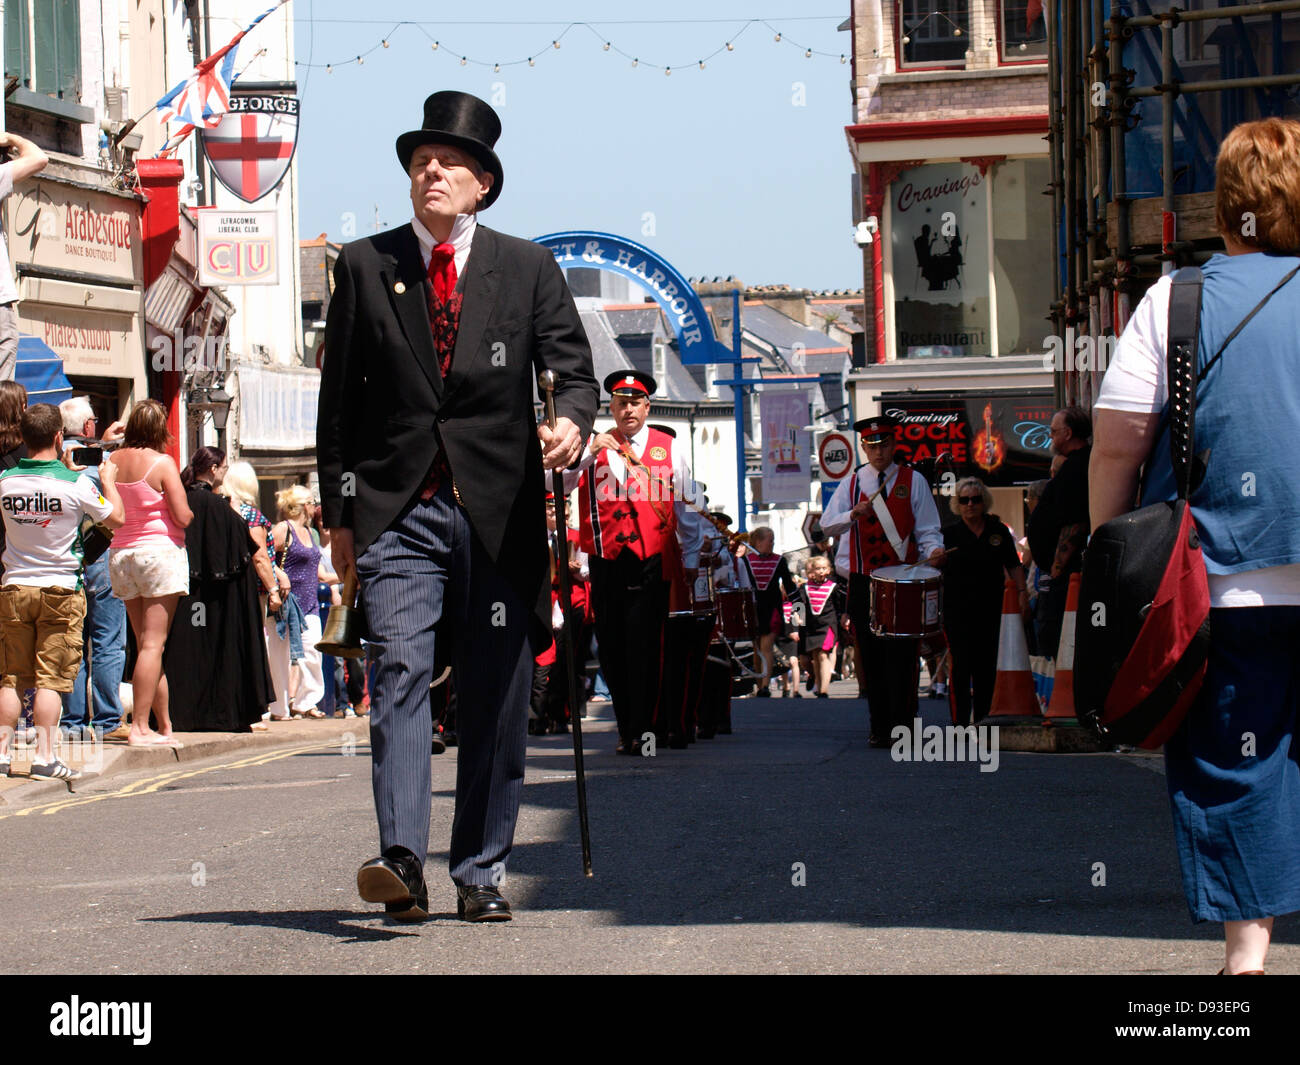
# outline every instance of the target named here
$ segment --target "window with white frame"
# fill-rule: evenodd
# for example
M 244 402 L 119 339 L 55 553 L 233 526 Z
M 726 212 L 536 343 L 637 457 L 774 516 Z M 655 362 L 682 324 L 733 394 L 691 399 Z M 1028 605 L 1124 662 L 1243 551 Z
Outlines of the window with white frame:
M 4 53 L 6 78 L 17 77 L 21 86 L 41 94 L 74 100 L 79 99 L 81 85 L 79 0 L 9 0 L 4 6 Z
M 969 0 L 899 0 L 897 11 L 901 67 L 963 66 L 969 45 Z
M 1044 0 L 1000 0 L 1000 54 L 1003 62 L 1042 60 L 1047 53 Z

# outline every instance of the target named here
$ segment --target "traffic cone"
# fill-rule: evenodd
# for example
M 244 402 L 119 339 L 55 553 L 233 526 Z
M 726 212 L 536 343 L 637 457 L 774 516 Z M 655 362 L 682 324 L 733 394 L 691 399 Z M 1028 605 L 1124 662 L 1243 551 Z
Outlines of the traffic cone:
M 1014 581 L 1008 579 L 1005 583 L 995 686 L 989 717 L 1002 717 L 1043 719 L 1029 663 L 1028 649 L 1018 602 L 1018 590 Z
M 1077 719 L 1073 693 L 1073 659 L 1074 655 L 1076 623 L 1081 575 L 1075 573 L 1070 575 L 1057 658 L 1055 680 L 1050 704 L 1045 714 L 1046 722 Z

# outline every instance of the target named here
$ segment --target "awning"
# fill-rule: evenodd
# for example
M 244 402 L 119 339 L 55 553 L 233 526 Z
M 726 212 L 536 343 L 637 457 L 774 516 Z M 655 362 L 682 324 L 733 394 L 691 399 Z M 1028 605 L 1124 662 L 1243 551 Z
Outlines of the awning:
M 39 337 L 20 334 L 18 345 L 15 380 L 26 388 L 29 404 L 44 402 L 56 405 L 73 396 L 72 387 L 64 373 L 62 358 Z

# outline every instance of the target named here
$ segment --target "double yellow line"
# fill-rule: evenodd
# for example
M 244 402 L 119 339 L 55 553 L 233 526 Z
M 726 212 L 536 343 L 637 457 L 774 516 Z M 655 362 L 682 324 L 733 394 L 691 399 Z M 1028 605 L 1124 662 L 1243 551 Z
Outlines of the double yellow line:
M 51 815 L 65 809 L 116 798 L 125 798 L 155 793 L 169 784 L 217 770 L 238 769 L 264 765 L 310 751 L 341 747 L 344 743 L 332 742 L 303 745 L 270 753 L 263 752 L 246 758 L 199 768 L 172 771 L 133 782 L 111 792 L 89 796 L 62 799 L 9 812 L 0 812 L 0 820 L 15 817 L 24 817 L 34 814 Z

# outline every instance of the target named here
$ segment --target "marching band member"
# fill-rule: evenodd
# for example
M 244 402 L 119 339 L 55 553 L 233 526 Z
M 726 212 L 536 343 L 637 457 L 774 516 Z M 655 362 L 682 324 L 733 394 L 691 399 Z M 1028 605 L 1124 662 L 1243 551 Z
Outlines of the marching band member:
M 814 681 L 817 698 L 828 698 L 836 644 L 838 639 L 841 620 L 845 613 L 846 599 L 844 592 L 834 579 L 830 560 L 823 556 L 814 556 L 807 562 L 807 582 L 796 591 L 796 611 L 801 607 L 804 621 L 799 633 L 799 653 L 807 656 Z
M 774 531 L 769 527 L 763 526 L 753 530 L 750 536 L 750 548 L 741 559 L 742 565 L 756 591 L 758 626 L 758 649 L 762 662 L 762 675 L 756 695 L 761 698 L 770 697 L 770 687 L 775 641 L 781 626 L 781 603 L 795 594 L 796 586 L 786 558 L 774 552 Z
M 619 730 L 618 754 L 639 755 L 643 737 L 654 721 L 660 687 L 660 668 L 671 581 L 684 593 L 694 581 L 703 532 L 699 515 L 686 503 L 696 487 L 685 453 L 668 434 L 645 425 L 656 383 L 652 376 L 633 369 L 610 374 L 604 382 L 615 427 L 594 437 L 575 471 L 566 473 L 566 488 L 575 483 L 580 492 L 580 544 L 589 557 L 590 587 L 601 670 L 609 686 Z
M 893 727 L 903 725 L 910 728 L 917 711 L 919 640 L 874 636 L 870 626 L 869 574 L 880 567 L 924 560 L 931 565 L 942 566 L 944 557 L 940 520 L 928 482 L 913 469 L 893 463 L 897 418 L 879 415 L 854 423 L 869 460 L 839 484 L 820 521 L 827 537 L 849 533 L 849 576 L 848 611 L 854 625 L 858 645 L 857 668 L 869 702 L 871 747 L 888 747 Z

